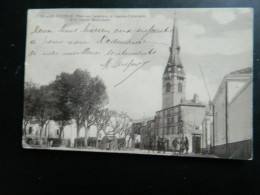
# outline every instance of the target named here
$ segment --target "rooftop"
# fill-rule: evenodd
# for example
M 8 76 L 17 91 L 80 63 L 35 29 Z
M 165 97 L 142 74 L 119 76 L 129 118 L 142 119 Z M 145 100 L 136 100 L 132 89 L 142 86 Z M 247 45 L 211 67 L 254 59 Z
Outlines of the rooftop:
M 221 89 L 225 88 L 226 82 L 231 81 L 235 81 L 239 82 L 244 81 L 246 83 L 248 83 L 252 81 L 252 67 L 248 67 L 243 69 L 242 69 L 231 72 L 224 77 L 218 89 L 212 102 L 214 103 L 215 101 L 218 97 L 220 93 Z
M 147 121 L 154 120 L 154 117 L 145 117 L 145 118 L 134 120 L 133 123 L 146 123 Z
M 247 67 L 247 68 L 242 69 L 231 72 L 230 74 L 252 74 L 252 68 L 251 67 Z

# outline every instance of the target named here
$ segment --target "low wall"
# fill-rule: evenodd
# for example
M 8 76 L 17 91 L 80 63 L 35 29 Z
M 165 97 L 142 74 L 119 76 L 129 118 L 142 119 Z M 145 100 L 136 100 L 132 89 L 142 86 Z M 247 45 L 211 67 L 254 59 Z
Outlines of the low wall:
M 81 137 L 79 138 L 75 138 L 74 141 L 74 147 L 85 147 L 85 137 Z
M 213 153 L 219 157 L 223 158 L 236 159 L 240 159 L 247 160 L 252 158 L 253 156 L 253 144 L 252 140 L 244 140 L 246 141 L 241 141 L 232 143 L 216 146 L 213 147 Z
M 69 138 L 65 139 L 54 138 L 53 140 L 52 138 L 52 143 L 51 147 L 71 147 L 70 139 Z

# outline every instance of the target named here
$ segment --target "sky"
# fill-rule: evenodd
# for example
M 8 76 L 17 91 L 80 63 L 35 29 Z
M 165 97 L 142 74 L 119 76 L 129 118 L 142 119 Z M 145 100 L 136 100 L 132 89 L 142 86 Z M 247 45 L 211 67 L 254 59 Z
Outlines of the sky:
M 159 33 L 150 33 L 144 37 L 145 43 L 141 45 L 133 44 L 129 45 L 111 44 L 102 44 L 98 42 L 104 35 L 111 39 L 139 41 L 145 33 L 136 33 L 136 29 L 148 29 L 154 26 L 159 29 L 172 28 L 175 21 L 178 28 L 179 42 L 181 49 L 180 56 L 186 75 L 186 99 L 192 99 L 194 94 L 198 94 L 202 102 L 206 103 L 210 100 L 198 66 L 201 66 L 205 76 L 211 98 L 213 99 L 224 76 L 233 71 L 252 66 L 253 38 L 252 34 L 253 10 L 249 8 L 205 8 L 203 9 L 104 9 L 31 10 L 28 17 L 25 71 L 25 81 L 31 81 L 42 85 L 50 83 L 62 72 L 72 73 L 77 68 L 89 71 L 92 76 L 99 76 L 104 82 L 107 87 L 107 91 L 109 98 L 109 103 L 107 107 L 114 110 L 127 112 L 134 119 L 154 116 L 156 111 L 161 110 L 162 106 L 162 75 L 168 61 L 172 32 Z M 155 54 L 143 56 L 138 55 L 124 56 L 114 56 L 112 61 L 108 68 L 104 69 L 101 65 L 107 61 L 110 56 L 100 55 L 59 55 L 66 52 L 81 51 L 88 47 L 92 51 L 97 51 L 103 54 L 110 50 L 121 51 L 127 48 L 129 52 L 141 51 L 147 52 L 153 49 Z M 125 30 L 132 29 L 127 33 L 87 33 L 81 32 L 89 23 L 89 28 L 105 29 L 111 31 L 118 29 Z M 135 70 L 137 67 L 130 67 L 124 72 L 125 66 L 112 67 L 132 61 L 139 63 L 148 62 L 118 86 L 114 87 Z M 37 26 L 42 29 L 52 29 L 52 33 L 32 33 Z M 63 33 L 58 31 L 65 24 L 66 30 L 71 31 L 77 29 L 76 32 Z M 85 41 L 85 43 L 69 45 L 67 41 Z M 58 55 L 38 55 L 56 50 Z M 50 40 L 62 41 L 62 44 L 45 43 Z M 32 50 L 37 54 L 29 56 Z M 102 17 L 105 21 L 96 21 Z M 88 17 L 96 20 L 87 21 Z

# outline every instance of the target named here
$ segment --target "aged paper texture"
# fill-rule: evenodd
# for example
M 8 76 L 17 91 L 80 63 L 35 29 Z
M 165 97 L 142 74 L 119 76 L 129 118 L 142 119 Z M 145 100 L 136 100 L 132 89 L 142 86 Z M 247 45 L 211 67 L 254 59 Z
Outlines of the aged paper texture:
M 40 9 L 28 10 L 25 73 L 23 136 L 22 140 L 24 148 L 126 153 L 217 158 L 240 159 L 248 160 L 253 158 L 252 103 L 252 84 L 253 10 L 249 8 L 206 8 L 202 9 Z

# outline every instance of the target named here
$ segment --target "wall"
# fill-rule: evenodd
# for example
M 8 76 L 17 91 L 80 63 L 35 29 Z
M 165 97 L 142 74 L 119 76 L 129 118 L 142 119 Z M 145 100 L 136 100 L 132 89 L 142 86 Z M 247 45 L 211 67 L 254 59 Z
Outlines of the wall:
M 219 157 L 223 158 L 236 159 L 242 159 L 247 160 L 252 159 L 253 155 L 253 150 L 252 152 L 253 147 L 253 143 L 252 140 L 244 140 L 246 141 L 242 141 L 230 143 L 228 145 L 224 144 L 226 145 L 215 146 L 214 149 L 214 154 L 215 154 Z
M 181 99 L 185 97 L 186 84 L 186 80 L 185 79 L 183 80 L 178 79 L 178 77 L 176 73 L 174 73 L 174 77 L 172 74 L 172 78 L 169 80 L 163 80 L 163 84 L 162 103 L 162 108 L 165 109 L 169 108 L 173 106 L 179 105 L 181 103 Z M 170 92 L 166 92 L 166 84 L 169 83 L 171 84 L 171 88 Z M 178 83 L 181 82 L 182 84 L 182 92 L 178 92 Z M 181 76 L 183 75 L 178 75 Z
M 172 122 L 168 125 L 168 127 L 173 130 L 171 130 L 169 134 L 164 133 L 164 137 L 168 140 L 169 144 L 169 150 L 172 150 L 172 141 L 176 138 L 181 139 L 182 135 L 182 133 L 177 131 L 179 124 L 180 115 L 183 115 L 183 120 L 185 125 L 184 126 L 185 131 L 184 132 L 184 136 L 187 136 L 189 141 L 189 152 L 192 152 L 192 136 L 195 132 L 195 134 L 200 134 L 203 132 L 195 128 L 200 126 L 205 115 L 205 106 L 203 106 L 196 104 L 198 105 L 183 105 L 174 107 L 160 111 L 158 111 L 156 116 L 157 118 L 156 122 L 157 128 L 158 133 L 159 131 L 159 136 L 162 137 L 163 133 L 163 129 L 167 129 L 167 118 L 175 119 L 170 121 Z
M 201 124 L 204 118 L 205 114 L 205 106 L 181 106 L 181 110 L 183 118 L 184 123 L 185 125 L 184 129 L 187 131 L 194 130 L 194 127 L 199 127 Z
M 158 134 L 161 138 L 163 135 L 167 135 L 167 126 L 171 129 L 169 133 L 170 134 L 176 134 L 176 128 L 178 124 L 178 117 L 180 113 L 179 110 L 180 107 L 178 106 L 174 106 L 176 107 L 173 107 L 159 111 L 156 114 L 156 127 L 158 132 L 157 136 Z M 167 118 L 171 119 L 171 123 L 169 124 L 167 124 Z M 173 119 L 175 120 L 172 120 Z
M 189 141 L 189 152 L 193 152 L 192 143 L 192 138 L 193 134 L 202 134 L 202 131 L 198 128 L 200 127 L 205 116 L 205 105 L 204 107 L 198 106 L 183 106 L 182 105 L 181 110 L 183 116 L 184 126 L 184 136 L 187 136 Z M 202 137 L 201 140 L 202 142 Z M 196 129 L 197 128 L 199 129 Z
M 210 149 L 212 145 L 212 135 L 211 137 L 212 131 L 213 117 L 212 113 L 208 112 L 208 114 L 207 112 L 202 123 L 202 147 L 203 151 L 208 152 L 210 152 Z
M 214 142 L 214 152 L 217 156 L 225 158 L 240 159 L 252 159 L 252 137 L 253 139 L 252 130 L 252 82 L 248 83 L 244 83 L 244 87 L 241 87 L 240 91 L 238 90 L 236 94 L 233 94 L 233 100 L 230 100 L 228 107 L 228 113 L 227 124 L 228 128 L 227 130 L 228 144 L 226 144 L 226 122 L 225 115 L 226 117 L 225 106 L 225 91 L 224 86 L 220 91 L 214 102 L 214 136 L 213 134 Z
M 226 143 L 226 133 L 225 128 L 226 130 L 225 113 L 225 87 L 221 88 L 217 98 L 215 99 L 214 106 L 214 133 L 213 138 L 214 146 L 216 146 L 221 145 Z
M 234 99 L 231 103 L 228 108 L 228 133 L 229 141 L 230 143 L 239 141 L 248 140 L 252 139 L 252 82 L 250 82 L 238 97 Z

